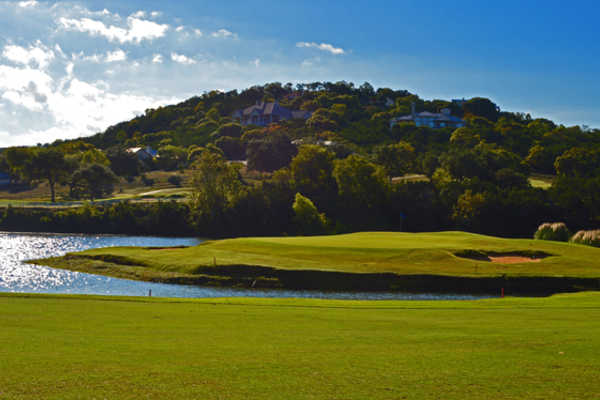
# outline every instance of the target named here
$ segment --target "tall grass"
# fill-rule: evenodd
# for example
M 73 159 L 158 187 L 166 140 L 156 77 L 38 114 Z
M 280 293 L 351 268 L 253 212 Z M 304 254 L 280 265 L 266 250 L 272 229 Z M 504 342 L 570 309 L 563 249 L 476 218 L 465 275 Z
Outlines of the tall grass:
M 600 228 L 599 230 L 579 231 L 571 238 L 571 242 L 575 243 L 588 245 L 596 247 L 600 247 Z
M 534 235 L 534 239 L 539 240 L 561 241 L 565 242 L 569 241 L 571 234 L 565 223 L 561 222 L 557 222 L 553 223 L 544 223 L 540 225 Z

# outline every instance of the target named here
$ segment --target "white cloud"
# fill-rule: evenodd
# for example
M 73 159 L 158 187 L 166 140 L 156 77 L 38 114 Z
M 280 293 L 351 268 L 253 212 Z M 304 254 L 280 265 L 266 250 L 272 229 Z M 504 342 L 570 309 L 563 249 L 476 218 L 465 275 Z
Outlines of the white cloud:
M 295 47 L 302 48 L 314 48 L 323 51 L 329 52 L 335 55 L 342 55 L 347 52 L 342 48 L 336 47 L 330 44 L 324 43 L 319 44 L 314 42 L 298 42 Z
M 238 38 L 238 35 L 226 29 L 219 29 L 211 34 L 212 37 L 217 38 L 230 38 L 234 39 Z
M 145 18 L 146 16 L 146 12 L 142 10 L 140 10 L 136 12 L 132 14 L 131 13 L 131 17 L 138 18 Z
M 45 72 L 27 67 L 12 67 L 0 65 L 0 116 L 14 115 L 13 120 L 22 120 L 24 115 L 31 119 L 44 119 L 45 123 L 37 124 L 33 121 L 33 126 L 9 129 L 3 124 L 0 128 L 0 140 L 2 146 L 11 145 L 35 144 L 39 142 L 50 142 L 58 138 L 73 138 L 98 132 L 115 123 L 132 118 L 147 108 L 175 102 L 181 100 L 177 98 L 154 97 L 127 93 L 113 93 L 108 83 L 102 81 L 92 82 L 85 82 L 73 76 L 72 63 L 68 63 L 67 68 L 68 76 L 55 80 Z
M 178 54 L 173 52 L 172 54 L 171 52 L 171 60 L 178 63 L 188 65 L 196 64 L 198 62 L 197 61 L 184 55 Z
M 0 115 L 0 146 L 50 142 L 58 138 L 72 138 L 97 133 L 116 123 L 127 120 L 149 108 L 177 102 L 206 90 L 243 88 L 264 81 L 324 80 L 327 76 L 324 67 L 303 70 L 297 65 L 273 64 L 273 59 L 279 59 L 284 48 L 272 41 L 268 47 L 258 41 L 239 40 L 236 34 L 226 29 L 202 31 L 185 18 L 179 19 L 148 10 L 143 14 L 137 12 L 121 16 L 112 10 L 90 10 L 78 2 L 61 1 L 55 2 L 41 1 L 33 8 L 23 9 L 15 2 L 0 1 Z M 186 29 L 177 33 L 179 25 Z
M 78 52 L 80 53 L 72 53 L 71 56 L 71 61 L 75 62 L 82 61 L 96 63 L 100 63 L 104 58 L 104 56 L 99 54 L 94 53 L 96 54 L 87 55 L 82 51 Z
M 27 67 L 13 67 L 0 65 L 0 93 L 2 93 L 0 98 L 15 105 L 20 106 L 32 111 L 40 111 L 45 108 L 45 104 L 48 98 L 52 93 L 52 84 L 53 80 L 48 73 L 40 70 Z
M 183 26 L 180 26 L 176 27 L 175 31 L 178 32 L 180 32 L 184 30 L 186 28 Z
M 53 80 L 50 75 L 46 72 L 28 67 L 21 68 L 8 66 L 4 65 L 0 65 L 0 90 L 15 91 L 21 91 L 27 88 L 32 82 L 39 88 L 44 88 L 48 93 L 50 90 L 50 85 Z
M 59 24 L 63 29 L 77 31 L 87 33 L 93 36 L 101 36 L 105 37 L 110 41 L 117 41 L 121 43 L 134 43 L 138 44 L 145 40 L 151 41 L 164 36 L 169 27 L 167 24 L 159 24 L 148 20 L 144 20 L 131 16 L 127 18 L 127 27 L 124 28 L 113 25 L 107 26 L 104 22 L 88 18 L 75 19 L 62 17 L 58 20 Z
M 116 50 L 112 52 L 107 52 L 106 57 L 106 62 L 110 62 L 123 61 L 127 59 L 127 55 L 126 54 L 123 50 L 119 49 Z
M 23 47 L 15 45 L 9 45 L 5 46 L 2 55 L 9 60 L 16 63 L 26 65 L 33 63 L 37 64 L 38 67 L 43 69 L 47 67 L 51 61 L 56 57 L 53 51 L 40 43 L 41 42 L 36 42 L 35 46 L 31 46 L 27 49 Z
M 26 1 L 20 1 L 18 2 L 18 6 L 24 8 L 34 7 L 39 4 L 38 3 L 38 2 L 34 0 L 30 0 Z

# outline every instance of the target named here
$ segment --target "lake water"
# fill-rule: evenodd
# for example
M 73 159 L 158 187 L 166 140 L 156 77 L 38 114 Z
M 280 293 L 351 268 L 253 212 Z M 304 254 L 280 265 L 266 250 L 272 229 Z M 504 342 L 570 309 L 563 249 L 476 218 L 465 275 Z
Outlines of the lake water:
M 422 294 L 390 293 L 321 292 L 315 291 L 267 290 L 249 290 L 152 283 L 121 279 L 51 268 L 43 266 L 26 264 L 25 260 L 37 259 L 63 255 L 68 252 L 74 252 L 92 248 L 118 246 L 139 246 L 143 247 L 154 246 L 164 247 L 173 246 L 190 246 L 198 244 L 202 241 L 194 238 L 174 238 L 98 235 L 7 233 L 0 233 L 0 292 L 115 295 L 132 296 L 147 296 L 151 289 L 153 297 L 185 297 L 189 298 L 212 297 L 248 297 L 348 299 L 379 300 L 398 299 L 421 300 L 441 300 L 450 299 L 461 300 L 483 298 L 479 296 Z

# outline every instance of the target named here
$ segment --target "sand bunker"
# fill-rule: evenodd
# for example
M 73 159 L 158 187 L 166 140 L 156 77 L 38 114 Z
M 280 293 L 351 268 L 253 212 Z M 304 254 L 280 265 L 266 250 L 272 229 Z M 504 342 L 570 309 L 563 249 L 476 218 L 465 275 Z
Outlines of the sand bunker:
M 472 260 L 504 264 L 534 263 L 538 263 L 545 258 L 551 256 L 551 254 L 540 251 L 534 251 L 530 250 L 522 251 L 502 252 L 498 252 L 479 250 L 466 249 L 455 253 L 455 256 Z
M 489 256 L 489 260 L 493 263 L 509 264 L 528 263 L 537 263 L 541 261 L 541 258 L 534 258 L 518 256 L 499 256 L 495 257 L 493 256 Z

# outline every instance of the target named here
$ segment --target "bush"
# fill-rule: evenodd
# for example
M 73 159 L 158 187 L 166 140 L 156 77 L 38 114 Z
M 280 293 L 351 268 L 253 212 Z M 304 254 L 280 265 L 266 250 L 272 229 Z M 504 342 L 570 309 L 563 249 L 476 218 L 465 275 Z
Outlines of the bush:
M 539 226 L 537 230 L 534 235 L 534 239 L 539 240 L 561 241 L 565 242 L 569 241 L 571 234 L 565 223 L 560 222 L 556 223 L 545 223 Z
M 172 175 L 168 177 L 168 182 L 173 185 L 179 187 L 181 186 L 183 180 L 182 176 L 178 175 Z
M 572 243 L 583 244 L 596 247 L 600 247 L 600 230 L 582 231 L 577 232 L 570 240 Z
M 148 177 L 144 174 L 140 177 L 142 184 L 145 186 L 150 186 L 154 185 L 155 181 L 154 179 Z
M 313 202 L 308 198 L 298 193 L 296 193 L 294 202 L 292 207 L 295 213 L 294 220 L 298 232 L 302 235 L 307 235 L 324 233 L 326 228 L 327 223 L 325 215 L 323 213 L 319 213 Z

